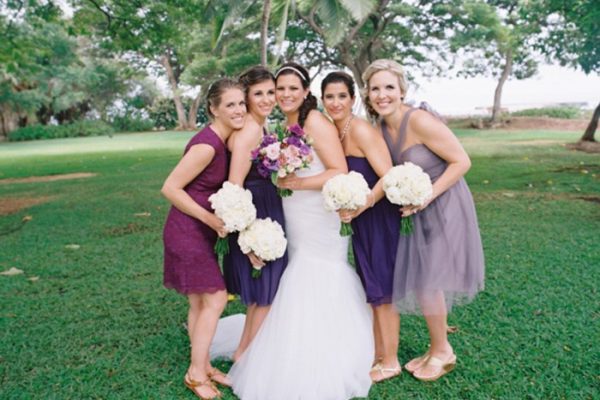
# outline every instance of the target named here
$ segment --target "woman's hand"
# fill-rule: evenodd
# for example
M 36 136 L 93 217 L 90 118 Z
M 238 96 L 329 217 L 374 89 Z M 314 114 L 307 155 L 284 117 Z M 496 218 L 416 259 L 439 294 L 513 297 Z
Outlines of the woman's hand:
M 431 202 L 434 198 L 432 197 L 426 201 L 423 205 L 407 205 L 400 207 L 400 211 L 402 216 L 407 217 L 421 211 L 427 207 Z
M 374 205 L 374 196 L 372 191 L 367 196 L 367 201 L 365 205 L 355 210 L 341 209 L 337 211 L 341 221 L 345 223 L 349 223 L 360 215 L 366 210 L 370 208 Z
M 228 233 L 225 228 L 224 222 L 218 217 L 214 214 L 213 213 L 209 213 L 205 222 L 209 227 L 215 231 L 220 238 L 222 238 L 226 237 Z
M 253 266 L 262 267 L 265 265 L 265 262 L 260 258 L 253 252 L 252 251 L 246 254 L 248 257 L 250 261 Z
M 292 173 L 283 178 L 278 178 L 277 183 L 278 188 L 293 190 L 299 190 L 300 188 L 300 182 L 302 178 L 297 177 L 295 173 Z

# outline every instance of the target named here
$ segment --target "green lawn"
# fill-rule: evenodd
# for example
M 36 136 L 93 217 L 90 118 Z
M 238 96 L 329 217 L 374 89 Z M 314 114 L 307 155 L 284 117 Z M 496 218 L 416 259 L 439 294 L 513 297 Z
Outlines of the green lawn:
M 0 272 L 15 266 L 25 274 L 0 277 L 0 399 L 195 399 L 181 382 L 188 362 L 188 339 L 182 327 L 186 314 L 186 299 L 162 287 L 162 253 L 161 230 L 169 204 L 158 194 L 162 182 L 177 161 L 190 133 L 165 132 L 23 143 L 0 143 L 0 179 L 77 172 L 95 172 L 94 178 L 49 182 L 0 184 L 0 202 L 44 197 L 47 202 L 0 217 Z M 451 374 L 435 383 L 420 383 L 408 375 L 372 387 L 370 399 L 597 399 L 600 383 L 599 308 L 600 157 L 566 150 L 561 144 L 578 139 L 580 133 L 483 131 L 467 130 L 457 132 L 472 157 L 473 166 L 467 177 L 476 201 L 486 257 L 486 289 L 472 304 L 455 310 L 449 321 L 460 329 L 450 337 L 458 356 L 458 368 Z M 400 358 L 404 363 L 425 350 L 428 340 L 422 319 L 405 316 L 402 324 Z M 236 301 L 229 304 L 226 313 L 240 312 L 242 306 Z M 230 391 L 225 391 L 224 399 L 235 399 Z

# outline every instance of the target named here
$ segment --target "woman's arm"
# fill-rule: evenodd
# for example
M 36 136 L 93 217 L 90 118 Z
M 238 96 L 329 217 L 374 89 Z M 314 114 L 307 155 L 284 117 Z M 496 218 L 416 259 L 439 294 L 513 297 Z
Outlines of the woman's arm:
M 262 133 L 262 128 L 247 116 L 245 125 L 242 129 L 233 133 L 229 140 L 228 144 L 231 143 L 230 149 L 232 156 L 230 163 L 228 181 L 242 187 L 251 168 L 251 152 L 259 144 Z M 264 266 L 265 262 L 263 261 L 252 252 L 246 254 L 253 266 Z
M 425 111 L 415 111 L 409 123 L 409 127 L 415 135 L 418 143 L 422 143 L 438 156 L 447 162 L 447 167 L 440 177 L 436 181 L 433 185 L 433 192 L 432 196 L 428 202 L 422 206 L 410 206 L 402 207 L 403 215 L 409 215 L 422 209 L 456 183 L 470 168 L 471 162 L 469 157 L 457 138 L 453 133 L 442 121 Z
M 224 237 L 227 233 L 224 228 L 223 222 L 211 212 L 207 210 L 196 202 L 184 190 L 185 186 L 201 173 L 202 173 L 213 158 L 215 153 L 214 149 L 210 146 L 205 144 L 199 144 L 191 147 L 187 153 L 182 158 L 164 182 L 161 192 L 173 205 L 182 212 L 201 221 L 216 231 L 220 237 Z
M 371 207 L 384 196 L 383 185 L 383 177 L 393 165 L 390 153 L 381 133 L 366 121 L 360 119 L 354 129 L 350 132 L 350 136 L 353 142 L 356 146 L 364 155 L 375 172 L 380 178 L 376 184 L 372 189 L 367 201 L 366 205 L 356 210 L 340 210 L 340 218 L 345 222 L 349 222 L 358 216 L 367 209 Z
M 245 126 L 240 130 L 233 133 L 229 140 L 232 144 L 229 146 L 232 156 L 230 163 L 228 181 L 242 187 L 247 176 L 251 168 L 252 163 L 251 158 L 251 152 L 259 144 L 262 133 L 262 129 L 253 121 L 247 118 Z
M 326 181 L 337 174 L 344 173 L 348 171 L 342 147 L 338 137 L 337 130 L 333 124 L 318 111 L 314 110 L 310 113 L 305 123 L 304 130 L 313 140 L 313 149 L 324 164 L 326 170 L 321 173 L 313 176 L 300 178 L 292 174 L 285 178 L 278 180 L 278 187 L 294 190 L 321 190 Z

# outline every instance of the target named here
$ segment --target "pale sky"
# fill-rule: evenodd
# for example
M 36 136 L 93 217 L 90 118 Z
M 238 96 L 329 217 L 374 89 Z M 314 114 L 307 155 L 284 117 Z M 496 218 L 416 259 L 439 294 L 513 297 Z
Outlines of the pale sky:
M 535 108 L 556 105 L 563 103 L 584 103 L 584 107 L 590 109 L 595 108 L 600 101 L 600 76 L 596 73 L 586 74 L 580 70 L 551 65 L 541 65 L 538 74 L 531 78 L 523 80 L 510 79 L 506 82 L 503 89 L 502 105 L 512 111 L 527 108 Z M 426 101 L 442 114 L 447 115 L 465 115 L 480 114 L 486 112 L 483 108 L 492 106 L 494 93 L 497 82 L 491 78 L 476 77 L 478 78 L 437 78 L 430 80 L 420 79 L 418 88 L 413 87 L 409 89 L 408 98 L 418 101 Z

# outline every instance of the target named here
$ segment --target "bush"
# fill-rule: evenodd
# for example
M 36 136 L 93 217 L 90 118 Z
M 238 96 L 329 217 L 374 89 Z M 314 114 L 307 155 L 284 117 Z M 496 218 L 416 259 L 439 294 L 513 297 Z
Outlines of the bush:
M 122 116 L 115 116 L 112 121 L 112 127 L 118 132 L 140 132 L 149 131 L 154 128 L 154 123 L 152 120 L 134 116 L 130 115 L 126 115 Z
M 148 111 L 150 119 L 153 121 L 156 128 L 168 129 L 172 129 L 176 127 L 178 122 L 177 115 L 173 99 L 165 97 L 157 97 Z M 200 126 L 204 125 L 209 121 L 205 107 L 202 103 L 198 110 L 196 121 L 197 125 Z M 192 99 L 188 97 L 183 97 L 183 104 L 187 113 L 191 107 Z
M 565 119 L 575 119 L 580 118 L 584 115 L 581 109 L 576 107 L 546 107 L 544 108 L 527 109 L 511 113 L 512 116 L 537 117 L 547 117 Z
M 110 135 L 114 134 L 114 129 L 109 125 L 103 121 L 99 120 L 86 120 L 82 121 L 77 121 L 70 124 L 62 125 L 33 125 L 21 128 L 11 132 L 8 135 L 9 141 L 19 141 L 45 139 L 91 136 Z

